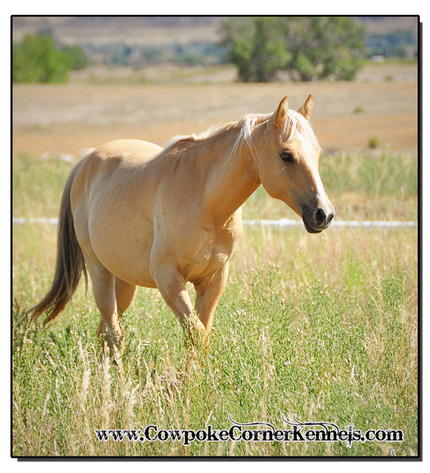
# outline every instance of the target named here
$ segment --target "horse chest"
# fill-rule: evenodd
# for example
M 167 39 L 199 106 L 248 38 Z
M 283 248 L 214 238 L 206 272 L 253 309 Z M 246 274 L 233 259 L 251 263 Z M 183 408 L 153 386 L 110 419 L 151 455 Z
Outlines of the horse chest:
M 218 245 L 209 244 L 209 245 L 203 247 L 196 253 L 194 257 L 184 269 L 184 275 L 185 279 L 194 283 L 215 273 L 224 266 L 230 257 L 231 253 Z
M 199 247 L 197 251 L 190 260 L 185 269 L 185 275 L 186 279 L 192 282 L 195 282 L 210 275 L 215 273 L 225 265 L 232 255 L 235 249 L 237 242 L 233 235 L 229 232 L 224 232 L 221 234 L 211 235 L 211 238 L 207 238 Z

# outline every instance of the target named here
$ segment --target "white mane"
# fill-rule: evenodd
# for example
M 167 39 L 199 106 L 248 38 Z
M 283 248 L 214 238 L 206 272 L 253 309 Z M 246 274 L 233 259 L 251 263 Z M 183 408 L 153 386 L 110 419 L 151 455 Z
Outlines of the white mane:
M 285 143 L 292 141 L 296 136 L 298 134 L 322 151 L 322 149 L 314 132 L 309 121 L 300 113 L 290 109 L 289 108 L 287 118 L 284 123 L 283 136 Z M 241 125 L 240 133 L 226 162 L 228 162 L 236 152 L 238 148 L 241 149 L 245 141 L 248 145 L 255 160 L 260 158 L 252 140 L 252 133 L 256 125 L 269 120 L 273 114 L 259 114 L 257 115 L 247 115 L 241 118 L 237 123 Z
M 236 122 L 231 122 L 220 125 L 212 126 L 207 130 L 197 135 L 196 134 L 177 136 L 171 139 L 165 146 L 162 151 L 163 152 L 174 146 L 180 141 L 184 140 L 201 141 L 211 138 L 233 127 L 238 127 L 240 130 L 238 137 L 226 162 L 227 163 L 236 152 L 237 150 L 242 148 L 243 144 L 247 143 L 253 155 L 254 159 L 259 159 L 258 153 L 252 139 L 252 134 L 256 126 L 270 119 L 273 113 L 267 114 L 250 114 L 244 116 Z M 289 108 L 287 118 L 284 125 L 283 136 L 286 144 L 293 140 L 298 133 L 321 151 L 323 151 L 314 133 L 309 121 L 301 114 Z

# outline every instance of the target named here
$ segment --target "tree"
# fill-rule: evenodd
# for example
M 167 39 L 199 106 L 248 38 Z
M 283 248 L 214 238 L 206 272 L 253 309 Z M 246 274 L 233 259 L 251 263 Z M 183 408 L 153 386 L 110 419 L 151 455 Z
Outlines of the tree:
M 266 82 L 274 80 L 278 72 L 283 70 L 288 72 L 292 80 L 308 81 L 331 77 L 340 80 L 353 80 L 360 65 L 360 57 L 364 49 L 363 41 L 364 29 L 348 18 L 340 17 L 247 17 L 249 18 L 230 19 L 223 23 L 221 31 L 223 37 L 222 44 L 228 49 L 227 60 L 237 66 L 240 79 L 245 82 Z
M 43 82 L 65 82 L 68 78 L 68 72 L 72 66 L 73 60 L 66 52 L 57 50 L 56 51 L 53 39 L 49 36 L 27 35 L 22 43 L 13 46 L 12 82 L 28 82 L 32 83 Z
M 82 70 L 86 68 L 90 65 L 90 61 L 86 55 L 82 47 L 74 45 L 63 46 L 62 51 L 71 57 L 72 61 L 71 70 Z
M 257 17 L 253 18 L 248 18 L 230 19 L 223 23 L 221 28 L 223 37 L 221 44 L 228 49 L 226 60 L 236 65 L 238 69 L 240 79 L 244 82 L 268 82 L 274 80 L 277 71 L 286 67 L 290 59 L 290 55 L 285 48 L 280 27 L 281 25 L 278 18 L 262 17 Z

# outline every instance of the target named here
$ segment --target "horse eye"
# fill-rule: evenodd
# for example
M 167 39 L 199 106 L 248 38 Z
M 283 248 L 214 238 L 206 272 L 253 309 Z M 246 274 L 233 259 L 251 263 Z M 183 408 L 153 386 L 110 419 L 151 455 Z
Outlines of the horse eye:
M 280 158 L 281 156 L 282 161 L 287 162 L 294 162 L 294 157 L 292 153 L 288 151 L 284 151 L 280 153 Z

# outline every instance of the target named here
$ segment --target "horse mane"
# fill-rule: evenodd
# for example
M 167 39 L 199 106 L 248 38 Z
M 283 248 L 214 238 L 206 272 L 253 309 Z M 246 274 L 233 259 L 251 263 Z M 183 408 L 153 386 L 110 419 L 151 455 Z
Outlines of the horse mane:
M 230 122 L 223 124 L 212 126 L 207 130 L 197 135 L 196 134 L 176 136 L 169 140 L 160 152 L 165 152 L 169 150 L 181 141 L 201 142 L 215 137 L 233 128 L 239 129 L 239 133 L 227 161 L 234 155 L 238 148 L 241 148 L 246 141 L 254 157 L 259 158 L 258 153 L 252 140 L 251 136 L 256 126 L 268 121 L 274 113 L 268 114 L 249 114 L 242 117 L 236 122 Z M 284 123 L 283 136 L 286 143 L 293 140 L 297 133 L 299 134 L 322 151 L 321 147 L 309 121 L 301 114 L 289 108 L 287 118 Z

